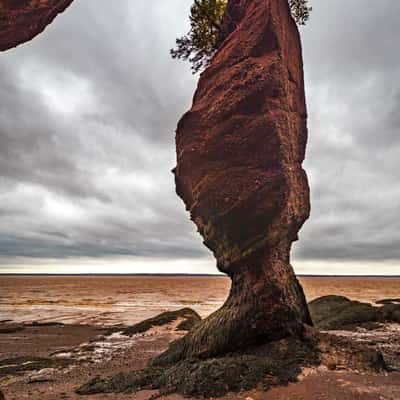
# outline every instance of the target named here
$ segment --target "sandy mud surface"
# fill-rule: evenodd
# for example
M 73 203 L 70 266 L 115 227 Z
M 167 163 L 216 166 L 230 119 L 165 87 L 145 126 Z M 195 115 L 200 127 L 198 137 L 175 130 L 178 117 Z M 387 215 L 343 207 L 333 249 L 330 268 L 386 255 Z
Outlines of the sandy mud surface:
M 127 394 L 101 394 L 89 396 L 79 396 L 73 392 L 77 387 L 98 375 L 103 376 L 143 368 L 149 359 L 163 351 L 171 341 L 185 334 L 176 330 L 179 320 L 172 323 L 159 327 L 154 327 L 146 332 L 128 336 L 116 332 L 110 333 L 107 328 L 96 326 L 49 324 L 33 324 L 19 325 L 8 322 L 0 324 L 0 355 L 0 386 L 8 400 L 28 399 L 33 400 L 82 399 L 149 399 L 157 395 L 153 390 Z M 400 399 L 400 372 L 378 374 L 341 371 L 332 371 L 320 367 L 304 370 L 298 382 L 284 387 L 277 387 L 265 393 L 262 389 L 245 392 L 228 394 L 222 399 L 267 400 L 396 400 Z M 376 331 L 344 332 L 335 332 L 339 335 L 354 335 L 355 339 L 384 350 L 393 364 L 397 364 L 400 358 L 400 333 L 398 325 L 383 326 Z M 182 399 L 178 394 L 161 398 Z

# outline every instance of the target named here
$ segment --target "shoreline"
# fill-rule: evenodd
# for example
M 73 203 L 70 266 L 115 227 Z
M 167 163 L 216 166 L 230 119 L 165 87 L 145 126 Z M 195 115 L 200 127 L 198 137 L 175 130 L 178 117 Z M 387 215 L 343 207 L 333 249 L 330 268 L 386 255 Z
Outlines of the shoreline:
M 229 278 L 224 274 L 195 274 L 173 273 L 161 273 L 157 274 L 149 273 L 150 274 L 142 273 L 90 273 L 74 274 L 52 273 L 0 273 L 0 277 L 41 277 L 104 277 L 148 277 L 189 277 L 187 278 L 196 277 L 216 277 Z M 295 274 L 299 278 L 351 278 L 366 279 L 370 278 L 374 279 L 400 279 L 400 275 L 332 275 L 324 274 L 326 275 L 310 274 Z
M 128 399 L 149 400 L 158 392 L 148 390 L 130 394 L 119 393 L 79 396 L 74 392 L 78 387 L 97 376 L 109 376 L 120 372 L 124 373 L 144 368 L 149 360 L 164 351 L 171 341 L 183 336 L 186 332 L 177 330 L 177 326 L 182 321 L 178 319 L 160 326 L 154 326 L 144 331 L 127 335 L 122 332 L 128 327 L 122 324 L 110 331 L 108 326 L 78 325 L 51 323 L 25 323 L 23 329 L 0 333 L 0 388 L 4 393 L 7 400 L 18 400 L 26 398 L 37 400 L 67 399 L 71 400 L 86 399 L 91 400 L 104 399 L 123 400 Z M 287 386 L 277 386 L 266 392 L 262 389 L 254 389 L 237 393 L 230 393 L 220 398 L 224 400 L 242 400 L 250 398 L 254 400 L 264 400 L 266 395 L 269 400 L 290 400 L 294 398 L 304 400 L 319 400 L 323 392 L 325 400 L 375 400 L 400 398 L 400 372 L 383 373 L 361 372 L 337 369 L 332 370 L 319 366 L 303 369 L 296 382 L 291 383 Z M 334 335 L 350 337 L 354 340 L 379 349 L 388 343 L 386 333 L 398 335 L 391 341 L 400 346 L 400 325 L 382 324 L 380 329 L 368 331 L 362 329 L 357 332 L 341 331 L 329 331 Z M 184 400 L 181 395 L 171 395 L 160 398 L 175 400 Z M 2 324 L 11 326 L 12 322 Z
M 62 276 L 58 275 L 46 276 L 6 276 L 0 277 L 0 319 L 12 319 L 18 322 L 41 321 L 55 321 L 67 323 L 77 323 L 101 325 L 111 325 L 121 323 L 131 325 L 167 310 L 175 310 L 185 307 L 189 307 L 197 311 L 203 318 L 219 308 L 227 298 L 230 288 L 230 279 L 223 276 L 146 276 L 141 275 L 127 276 L 114 275 L 100 276 Z M 359 278 L 299 277 L 308 302 L 318 297 L 335 293 L 361 302 L 375 303 L 379 300 L 400 297 L 400 278 Z

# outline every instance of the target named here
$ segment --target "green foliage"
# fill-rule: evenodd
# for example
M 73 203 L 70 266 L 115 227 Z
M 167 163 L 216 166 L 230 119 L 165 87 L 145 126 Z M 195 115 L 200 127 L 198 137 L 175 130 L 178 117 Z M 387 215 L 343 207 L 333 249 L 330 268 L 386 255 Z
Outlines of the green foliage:
M 200 71 L 206 67 L 221 43 L 221 26 L 224 13 L 228 0 L 195 0 L 190 11 L 190 31 L 185 35 L 176 39 L 176 48 L 170 50 L 171 57 L 188 61 L 192 64 L 191 68 L 193 73 Z M 308 5 L 308 0 L 288 0 L 293 17 L 299 25 L 304 25 L 309 18 L 311 9 Z
M 308 0 L 289 0 L 289 4 L 292 14 L 293 17 L 298 25 L 305 25 L 306 21 L 309 19 L 311 10 L 313 8 L 308 6 Z
M 177 329 L 190 330 L 195 324 L 201 320 L 201 317 L 193 310 L 189 308 L 184 308 L 179 310 L 171 311 L 167 311 L 160 314 L 154 317 L 145 320 L 138 323 L 134 325 L 123 328 L 119 327 L 113 327 L 107 330 L 109 331 L 106 333 L 110 335 L 115 332 L 120 332 L 125 335 L 131 336 L 138 333 L 142 333 L 147 331 L 153 327 L 165 325 L 170 323 L 178 319 L 178 318 L 182 319 Z
M 190 22 L 191 28 L 187 35 L 181 37 L 176 39 L 176 48 L 170 51 L 172 57 L 189 61 L 192 65 L 191 70 L 195 73 L 206 67 L 218 47 L 219 43 L 222 17 L 227 4 L 227 0 L 195 0 L 190 11 Z

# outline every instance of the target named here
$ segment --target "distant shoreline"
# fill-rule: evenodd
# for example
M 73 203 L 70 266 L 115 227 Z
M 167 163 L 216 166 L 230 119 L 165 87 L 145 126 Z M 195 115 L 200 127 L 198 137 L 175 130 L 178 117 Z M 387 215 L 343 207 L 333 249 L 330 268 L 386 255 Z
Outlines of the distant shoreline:
M 122 276 L 143 277 L 227 277 L 227 275 L 221 274 L 195 274 L 187 273 L 189 274 L 181 273 L 88 273 L 76 274 L 54 273 L 0 273 L 0 277 L 18 277 L 16 276 L 43 277 L 81 277 L 118 277 Z M 296 276 L 300 278 L 371 278 L 395 278 L 399 279 L 400 275 L 329 275 L 307 274 L 297 274 Z

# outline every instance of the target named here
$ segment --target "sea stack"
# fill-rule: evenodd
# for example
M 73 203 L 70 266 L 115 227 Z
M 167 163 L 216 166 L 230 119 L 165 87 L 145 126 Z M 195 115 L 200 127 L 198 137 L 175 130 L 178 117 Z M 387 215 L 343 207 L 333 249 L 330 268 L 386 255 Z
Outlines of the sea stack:
M 209 66 L 201 75 L 191 109 L 179 121 L 176 134 L 177 165 L 175 171 L 176 191 L 183 200 L 206 245 L 214 253 L 218 268 L 232 279 L 231 291 L 224 305 L 195 328 L 177 345 L 172 346 L 166 357 L 170 361 L 193 356 L 206 357 L 234 350 L 250 344 L 266 342 L 290 335 L 301 334 L 304 324 L 312 324 L 303 292 L 290 264 L 290 249 L 310 211 L 307 177 L 302 167 L 307 139 L 306 113 L 301 43 L 297 26 L 291 15 L 287 0 L 230 0 L 224 18 L 222 44 Z

